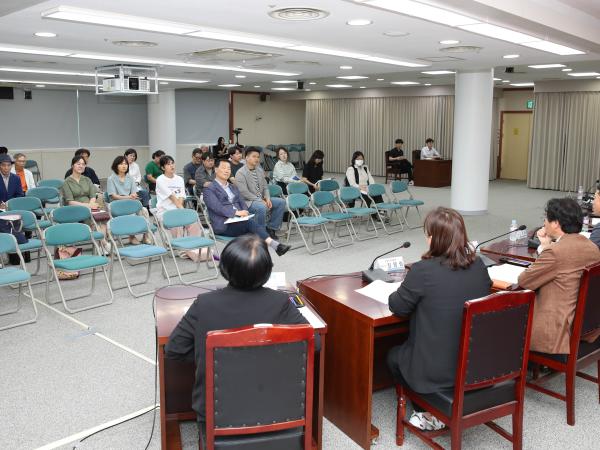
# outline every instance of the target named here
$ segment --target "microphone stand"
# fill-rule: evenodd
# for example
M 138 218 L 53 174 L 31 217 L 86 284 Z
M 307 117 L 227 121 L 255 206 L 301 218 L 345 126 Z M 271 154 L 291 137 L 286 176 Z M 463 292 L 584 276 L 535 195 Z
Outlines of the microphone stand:
M 381 269 L 374 269 L 374 265 L 376 260 L 381 257 L 400 249 L 410 247 L 411 243 L 407 241 L 400 246 L 375 257 L 368 269 L 366 271 L 362 271 L 362 279 L 370 283 L 376 280 L 380 280 L 386 282 L 394 282 L 395 280 L 388 275 L 387 272 Z
M 515 231 L 521 231 L 526 229 L 526 225 L 520 225 L 516 230 L 503 233 L 490 239 L 480 242 L 475 248 L 474 250 L 476 253 L 480 246 L 484 244 L 495 240 L 499 238 L 510 234 Z M 486 267 L 489 267 L 497 264 L 497 262 L 486 256 L 480 253 L 479 256 L 482 261 Z

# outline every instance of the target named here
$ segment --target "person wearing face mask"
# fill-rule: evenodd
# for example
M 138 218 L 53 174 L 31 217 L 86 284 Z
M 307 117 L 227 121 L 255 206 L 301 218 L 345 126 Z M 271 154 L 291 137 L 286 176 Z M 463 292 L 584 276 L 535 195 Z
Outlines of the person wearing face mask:
M 360 190 L 363 200 L 367 205 L 371 206 L 371 199 L 367 196 L 368 189 L 368 185 L 376 183 L 375 182 L 368 168 L 364 163 L 364 154 L 360 151 L 355 151 L 352 156 L 351 165 L 346 172 L 346 185 L 355 187 Z M 374 196 L 373 199 L 377 204 L 383 202 L 383 198 L 380 196 Z M 352 202 L 349 207 L 354 207 L 354 202 Z

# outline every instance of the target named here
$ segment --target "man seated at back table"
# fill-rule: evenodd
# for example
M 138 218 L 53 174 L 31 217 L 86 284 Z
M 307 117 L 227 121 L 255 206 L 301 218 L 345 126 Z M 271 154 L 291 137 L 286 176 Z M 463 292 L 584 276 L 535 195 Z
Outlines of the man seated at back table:
M 432 138 L 427 138 L 425 142 L 427 144 L 421 150 L 421 159 L 432 159 L 436 158 L 441 159 L 441 156 L 437 150 L 433 147 L 434 141 Z
M 568 198 L 550 199 L 546 206 L 546 216 L 543 227 L 537 233 L 540 243 L 538 250 L 539 255 L 535 262 L 518 277 L 518 286 L 536 291 L 531 342 L 530 348 L 534 351 L 551 354 L 568 354 L 570 350 L 569 344 L 570 334 L 576 307 L 581 275 L 584 267 L 600 261 L 600 249 L 584 236 L 580 235 L 583 222 L 583 212 L 575 200 Z M 589 339 L 592 343 L 597 336 Z
M 403 140 L 399 138 L 395 140 L 395 146 L 387 152 L 388 158 L 388 162 L 393 165 L 398 167 L 400 173 L 407 173 L 409 180 L 409 182 L 412 186 L 413 176 L 412 171 L 414 166 L 410 163 L 404 155 L 402 147 L 404 143 Z

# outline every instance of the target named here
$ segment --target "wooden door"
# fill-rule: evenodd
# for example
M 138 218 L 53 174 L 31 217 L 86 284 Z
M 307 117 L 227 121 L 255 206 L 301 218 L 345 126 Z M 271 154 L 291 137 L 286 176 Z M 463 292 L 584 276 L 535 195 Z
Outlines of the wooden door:
M 502 140 L 500 164 L 500 178 L 506 179 L 523 180 L 527 180 L 528 158 L 532 126 L 532 114 L 527 112 L 503 112 Z

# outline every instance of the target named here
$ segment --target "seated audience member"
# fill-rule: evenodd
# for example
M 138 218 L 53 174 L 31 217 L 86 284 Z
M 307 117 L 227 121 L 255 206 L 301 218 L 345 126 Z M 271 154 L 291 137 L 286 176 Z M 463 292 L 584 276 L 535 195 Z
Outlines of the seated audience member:
M 422 159 L 442 158 L 441 157 L 439 153 L 433 146 L 434 140 L 431 138 L 427 138 L 425 142 L 427 144 L 421 150 L 421 159 Z
M 259 164 L 260 152 L 254 147 L 247 147 L 245 157 L 246 163 L 237 173 L 235 178 L 237 187 L 251 214 L 255 214 L 256 221 L 259 225 L 267 227 L 267 231 L 272 238 L 276 240 L 276 232 L 281 226 L 285 209 L 285 200 L 278 198 L 271 198 L 265 178 L 265 173 Z M 267 214 L 270 213 L 269 219 L 267 224 Z
M 90 179 L 95 186 L 100 187 L 100 181 L 98 177 L 93 169 L 87 165 L 90 157 L 90 151 L 84 148 L 80 148 L 75 152 L 74 157 L 82 156 L 85 162 L 85 171 L 83 175 Z M 67 170 L 64 179 L 68 178 L 72 173 L 72 168 Z
M 368 168 L 364 163 L 364 154 L 359 151 L 355 151 L 352 156 L 351 165 L 346 172 L 346 180 L 348 185 L 358 188 L 360 191 L 363 199 L 366 204 L 370 206 L 371 205 L 371 201 L 367 194 L 369 184 L 374 184 L 375 182 Z M 377 203 L 383 202 L 383 198 L 380 196 L 376 196 L 372 199 Z M 354 202 L 349 206 L 354 207 Z
M 25 169 L 26 157 L 23 153 L 16 153 L 14 156 L 14 166 L 11 171 L 19 177 L 24 194 L 30 189 L 36 187 L 34 176 L 30 170 Z
M 278 160 L 274 167 L 272 175 L 275 182 L 282 188 L 284 195 L 287 195 L 287 184 L 291 182 L 299 181 L 300 179 L 297 175 L 295 166 L 289 161 L 289 151 L 283 147 L 279 147 L 276 152 Z
M 0 146 L 0 155 L 6 155 L 8 154 L 8 150 L 7 147 L 3 146 Z
M 138 195 L 140 201 L 144 207 L 148 208 L 150 196 L 149 192 L 141 187 L 142 175 L 139 166 L 136 161 L 137 161 L 137 153 L 135 149 L 131 148 L 125 151 L 124 155 L 127 159 L 129 166 L 129 170 L 128 174 L 132 177 L 136 185 Z
M 600 184 L 596 185 L 596 190 L 593 202 L 593 213 L 600 216 Z M 600 223 L 598 223 L 593 229 L 591 233 L 590 240 L 596 244 L 600 249 Z
M 600 251 L 596 245 L 584 236 L 580 235 L 583 222 L 583 212 L 575 200 L 568 198 L 550 199 L 546 206 L 546 216 L 543 227 L 537 233 L 540 243 L 538 250 L 539 255 L 534 263 L 518 277 L 518 286 L 536 291 L 530 349 L 534 351 L 552 354 L 568 354 L 570 350 L 569 343 L 571 329 L 576 307 L 581 275 L 585 266 L 600 261 Z
M 126 156 L 117 156 L 111 166 L 111 170 L 114 172 L 108 177 L 107 184 L 107 192 L 111 200 L 139 200 L 139 196 L 134 178 L 129 175 L 129 165 Z M 129 237 L 129 243 L 134 245 L 139 244 L 139 242 L 134 235 Z M 144 243 L 152 245 L 151 239 L 146 235 L 144 235 Z
M 219 137 L 217 143 L 217 144 L 212 147 L 212 154 L 214 159 L 227 159 L 228 155 L 228 150 L 225 141 L 224 137 Z
M 235 217 L 244 217 L 249 215 L 245 205 L 240 196 L 240 192 L 236 186 L 228 181 L 231 175 L 230 164 L 228 160 L 217 160 L 215 170 L 215 180 L 203 190 L 203 198 L 208 210 L 210 221 L 213 229 L 216 234 L 234 237 L 250 233 L 259 235 L 280 256 L 286 253 L 291 247 L 271 238 L 263 225 L 259 225 L 253 218 L 243 221 L 233 223 L 225 224 L 225 220 Z
M 390 164 L 398 167 L 400 173 L 408 173 L 409 183 L 412 184 L 413 176 L 412 172 L 413 168 L 412 164 L 408 161 L 404 154 L 402 147 L 404 143 L 402 139 L 395 139 L 395 146 L 387 152 L 387 162 Z
M 201 160 L 202 164 L 196 171 L 195 176 L 195 180 L 196 192 L 199 196 L 207 186 L 214 181 L 215 177 L 215 172 L 214 168 L 215 164 L 215 160 L 210 152 L 206 152 L 201 155 Z
M 302 175 L 301 181 L 307 184 L 311 193 L 315 192 L 318 188 L 316 183 L 321 180 L 323 176 L 323 167 L 324 153 L 320 150 L 315 150 L 311 156 L 308 162 L 304 165 Z
M 242 162 L 243 156 L 243 150 L 236 146 L 229 148 L 228 152 L 229 156 L 229 160 L 231 169 L 231 177 L 230 181 L 233 182 L 236 174 L 239 169 L 243 166 Z
M 165 154 L 165 152 L 161 150 L 156 150 L 151 156 L 152 160 L 146 165 L 145 170 L 145 179 L 148 184 L 150 192 L 154 192 L 156 189 L 156 181 L 159 176 L 163 174 L 160 165 L 160 160 Z
M 203 152 L 201 148 L 194 148 L 192 152 L 192 161 L 185 165 L 183 170 L 184 174 L 184 180 L 188 196 L 189 195 L 194 195 L 194 186 L 196 185 L 195 176 L 197 169 L 202 166 L 202 156 Z
M 157 215 L 160 220 L 165 211 L 184 208 L 184 205 L 186 196 L 185 185 L 182 177 L 176 174 L 176 168 L 174 159 L 170 155 L 165 155 L 160 158 L 160 168 L 164 173 L 157 178 L 156 184 L 157 206 Z M 201 255 L 198 249 L 194 249 L 180 252 L 179 256 L 183 258 L 188 258 L 196 262 L 200 259 L 206 260 L 206 251 L 204 248 Z M 185 227 L 188 236 L 201 236 L 202 232 L 198 223 L 194 223 Z M 171 234 L 176 238 L 184 235 L 183 227 L 170 229 Z
M 11 173 L 12 165 L 12 160 L 8 154 L 0 154 L 0 173 L 2 180 L 0 184 L 0 209 L 6 209 L 6 202 L 11 199 L 17 197 L 22 197 L 25 195 L 23 191 L 20 178 L 15 173 Z
M 261 323 L 282 324 L 307 324 L 306 320 L 289 299 L 289 294 L 263 287 L 269 278 L 273 267 L 273 263 L 265 241 L 257 236 L 250 234 L 238 237 L 227 244 L 221 253 L 219 268 L 222 275 L 228 282 L 227 286 L 212 292 L 199 295 L 173 331 L 165 348 L 167 358 L 184 361 L 195 362 L 196 367 L 194 387 L 192 393 L 192 407 L 196 412 L 200 426 L 204 426 L 205 414 L 205 399 L 204 395 L 205 377 L 205 346 L 207 331 L 237 328 Z M 315 338 L 315 351 L 321 347 L 318 334 Z M 240 382 L 243 382 L 243 374 L 240 374 Z
M 463 219 L 458 212 L 449 208 L 439 207 L 427 215 L 424 224 L 424 232 L 429 248 L 420 261 L 413 264 L 401 286 L 389 296 L 389 310 L 397 316 L 410 316 L 409 337 L 403 344 L 392 348 L 388 354 L 388 365 L 396 382 L 418 393 L 428 394 L 450 389 L 454 386 L 461 333 L 463 309 L 466 301 L 483 297 L 489 294 L 492 283 L 485 266 L 470 248 Z M 434 416 L 413 404 L 414 411 L 409 422 L 421 430 L 434 430 L 443 428 L 444 424 Z

